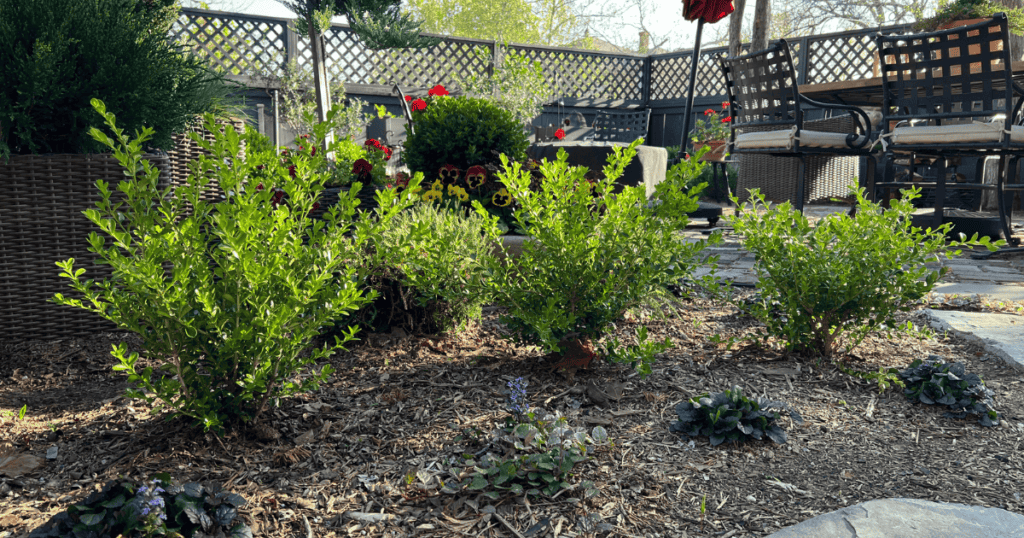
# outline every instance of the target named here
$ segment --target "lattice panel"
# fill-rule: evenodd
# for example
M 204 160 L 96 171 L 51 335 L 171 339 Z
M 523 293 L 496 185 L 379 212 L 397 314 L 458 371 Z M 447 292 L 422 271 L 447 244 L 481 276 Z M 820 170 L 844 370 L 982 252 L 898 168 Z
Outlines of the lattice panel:
M 436 84 L 450 85 L 459 78 L 484 72 L 489 64 L 489 47 L 475 43 L 446 40 L 432 48 L 378 51 L 366 48 L 349 28 L 336 26 L 329 31 L 325 40 L 328 70 L 333 80 L 342 80 L 348 83 L 389 85 L 396 82 L 403 86 L 432 86 Z M 301 64 L 307 65 L 311 63 L 312 55 L 308 40 L 299 38 L 298 51 Z
M 285 25 L 276 21 L 245 18 L 208 17 L 183 12 L 171 27 L 170 34 L 174 41 L 190 47 L 198 54 L 209 58 L 214 68 L 236 75 L 276 74 L 285 58 Z
M 808 44 L 808 70 L 805 81 L 807 84 L 863 79 L 878 75 L 875 59 L 877 47 L 873 35 L 858 35 L 856 36 L 835 36 L 827 38 L 810 40 Z
M 652 59 L 651 70 L 651 96 L 651 100 L 678 99 L 685 98 L 689 79 L 692 54 L 688 52 L 673 56 L 657 57 Z M 698 69 L 695 92 L 696 98 L 720 96 L 724 97 L 726 93 L 725 84 L 718 61 L 719 56 L 726 54 L 726 50 L 717 48 L 706 51 L 702 51 Z M 740 54 L 744 54 L 748 51 L 748 47 L 744 46 Z
M 530 59 L 540 61 L 545 75 L 558 96 L 572 98 L 642 100 L 644 95 L 643 82 L 643 57 L 633 57 L 607 56 L 568 50 L 562 51 L 521 47 L 513 47 Z

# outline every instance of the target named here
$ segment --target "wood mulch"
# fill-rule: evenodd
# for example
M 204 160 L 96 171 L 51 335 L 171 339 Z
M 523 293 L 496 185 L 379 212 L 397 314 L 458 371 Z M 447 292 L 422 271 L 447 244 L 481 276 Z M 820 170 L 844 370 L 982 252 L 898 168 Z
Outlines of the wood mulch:
M 932 353 L 965 363 L 994 389 L 1003 426 L 983 429 L 975 420 L 944 419 L 942 410 L 908 402 L 896 389 L 879 394 L 877 385 L 845 375 L 820 359 L 790 356 L 743 342 L 729 347 L 708 341 L 712 335 L 741 338 L 757 326 L 730 305 L 699 298 L 681 302 L 668 319 L 644 318 L 653 338 L 670 337 L 676 346 L 658 359 L 652 375 L 642 379 L 623 367 L 602 362 L 577 373 L 571 381 L 550 369 L 536 349 L 517 346 L 502 338 L 493 308 L 478 325 L 448 338 L 374 333 L 332 360 L 337 375 L 318 392 L 284 401 L 266 417 L 263 427 L 217 439 L 149 415 L 147 405 L 120 397 L 126 382 L 111 370 L 110 346 L 125 337 L 117 334 L 49 342 L 0 342 L 0 415 L 28 406 L 23 421 L 7 414 L 0 419 L 0 455 L 26 452 L 42 457 L 54 445 L 58 456 L 24 477 L 0 477 L 0 537 L 21 536 L 111 479 L 167 472 L 180 481 L 214 482 L 249 499 L 243 513 L 257 536 L 464 536 L 565 537 L 605 535 L 647 537 L 715 536 L 721 538 L 763 536 L 814 516 L 869 499 L 904 497 L 989 506 L 1023 513 L 1024 377 L 956 337 L 868 339 L 846 361 L 860 371 L 902 366 Z M 530 404 L 565 413 L 573 426 L 605 425 L 614 444 L 576 467 L 571 483 L 594 480 L 600 494 L 588 500 L 575 488 L 551 498 L 505 497 L 495 501 L 475 493 L 443 494 L 437 488 L 441 463 L 468 450 L 456 437 L 466 427 L 489 431 L 505 421 L 503 387 L 518 375 L 527 378 Z M 735 386 L 793 404 L 805 418 L 803 426 L 782 420 L 790 440 L 782 446 L 767 441 L 712 448 L 706 438 L 685 439 L 669 432 L 675 405 L 687 398 Z M 587 397 L 587 382 L 603 386 L 624 382 L 622 398 L 599 408 Z M 641 321 L 631 317 L 616 329 L 629 336 Z M 910 312 L 907 318 L 922 325 L 921 312 Z

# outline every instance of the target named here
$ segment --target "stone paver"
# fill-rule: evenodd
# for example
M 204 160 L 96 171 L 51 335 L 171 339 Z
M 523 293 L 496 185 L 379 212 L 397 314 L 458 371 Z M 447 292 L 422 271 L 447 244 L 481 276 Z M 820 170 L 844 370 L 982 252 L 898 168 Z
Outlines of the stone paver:
M 813 518 L 772 534 L 767 538 L 1024 538 L 1024 516 L 996 508 L 979 507 L 953 503 L 939 503 L 923 500 L 898 498 L 868 501 Z
M 1008 314 L 948 311 L 925 309 L 925 314 L 929 319 L 929 324 L 934 328 L 941 331 L 949 331 L 967 340 L 977 342 L 989 353 L 998 357 L 1017 370 L 1024 372 L 1024 342 L 1021 337 L 1024 336 L 1024 317 L 1018 315 Z

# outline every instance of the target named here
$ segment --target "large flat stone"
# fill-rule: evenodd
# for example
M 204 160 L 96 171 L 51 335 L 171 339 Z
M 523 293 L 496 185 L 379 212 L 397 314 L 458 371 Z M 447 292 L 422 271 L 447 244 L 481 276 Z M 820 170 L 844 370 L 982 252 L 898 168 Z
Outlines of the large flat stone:
M 1017 370 L 1024 371 L 1024 342 L 1021 337 L 1024 333 L 1024 317 L 1007 314 L 949 311 L 925 309 L 924 313 L 928 317 L 930 325 L 935 329 L 949 331 L 961 337 L 979 344 L 989 353 L 1000 358 Z
M 0 453 L 0 475 L 4 475 L 11 478 L 22 476 L 31 473 L 45 463 L 44 459 L 37 456 L 25 453 L 14 454 L 12 453 Z
M 1019 286 L 1003 285 L 984 283 L 938 283 L 934 289 L 934 293 L 943 294 L 974 295 L 983 295 L 995 300 L 1010 301 L 1024 301 L 1024 286 Z
M 959 504 L 897 498 L 868 501 L 813 518 L 772 534 L 767 538 L 1021 538 L 1024 534 L 1024 516 L 995 508 L 977 507 Z

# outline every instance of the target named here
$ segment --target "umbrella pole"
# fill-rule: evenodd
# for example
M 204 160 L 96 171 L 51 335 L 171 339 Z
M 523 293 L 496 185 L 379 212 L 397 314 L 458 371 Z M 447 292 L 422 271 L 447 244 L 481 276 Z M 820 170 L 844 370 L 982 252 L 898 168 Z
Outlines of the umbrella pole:
M 696 33 L 696 39 L 691 64 L 691 71 L 689 79 L 688 92 L 686 101 L 685 118 L 679 152 L 675 159 L 677 163 L 682 160 L 689 144 L 689 133 L 692 121 L 692 111 L 694 104 L 694 94 L 696 82 L 697 66 L 701 50 L 702 30 L 705 21 L 701 17 L 698 21 Z

